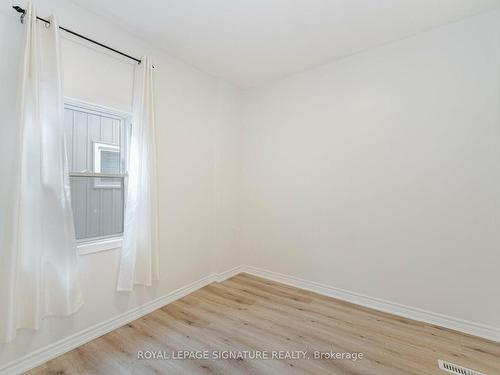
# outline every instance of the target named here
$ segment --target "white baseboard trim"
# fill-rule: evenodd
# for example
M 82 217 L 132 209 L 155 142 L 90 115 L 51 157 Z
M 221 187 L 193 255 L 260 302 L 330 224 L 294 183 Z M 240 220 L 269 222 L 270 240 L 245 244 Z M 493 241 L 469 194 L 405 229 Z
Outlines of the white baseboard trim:
M 500 342 L 500 328 L 493 327 L 456 318 L 368 296 L 319 283 L 247 265 L 240 265 L 229 270 L 207 276 L 145 304 L 123 313 L 104 322 L 99 323 L 82 331 L 49 345 L 7 364 L 0 366 L 0 375 L 11 375 L 20 374 L 44 363 L 124 325 L 189 294 L 213 282 L 221 282 L 240 273 L 246 273 L 327 296 L 403 317 L 458 331 L 494 341 Z
M 247 266 L 243 265 L 241 265 L 220 273 L 215 274 L 217 278 L 216 281 L 218 282 L 222 282 L 234 276 L 243 272 L 247 272 Z
M 500 342 L 500 328 L 490 326 L 444 315 L 409 306 L 396 303 L 350 291 L 303 279 L 251 266 L 242 266 L 240 269 L 244 272 L 260 277 L 313 292 L 384 312 L 414 320 L 450 329 L 475 336 L 498 342 Z
M 207 276 L 167 294 L 142 305 L 125 312 L 106 321 L 102 322 L 54 343 L 44 347 L 16 360 L 0 366 L 0 375 L 13 375 L 23 373 L 82 345 L 154 311 L 207 285 L 214 282 L 220 282 L 241 272 L 242 267 L 240 266 L 218 274 L 214 274 Z

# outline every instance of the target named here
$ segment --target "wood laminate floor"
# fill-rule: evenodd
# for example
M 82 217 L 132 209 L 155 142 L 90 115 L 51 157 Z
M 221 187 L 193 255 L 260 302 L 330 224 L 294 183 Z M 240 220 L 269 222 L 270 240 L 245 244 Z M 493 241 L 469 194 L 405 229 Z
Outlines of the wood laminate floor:
M 101 374 L 105 375 L 124 374 L 356 374 L 376 375 L 427 374 L 446 375 L 436 367 L 439 358 L 492 375 L 500 375 L 500 344 L 430 325 L 387 314 L 245 274 L 241 274 L 219 284 L 211 284 L 177 301 L 59 357 L 29 372 L 28 374 Z M 169 356 L 187 351 L 201 355 L 206 350 L 210 357 L 227 353 L 239 354 L 260 352 L 263 356 L 279 355 L 279 351 L 307 351 L 308 359 L 232 359 L 228 360 L 200 359 L 162 359 L 150 360 L 138 359 L 138 351 Z M 314 351 L 327 353 L 332 352 L 364 353 L 364 359 L 352 360 L 314 359 Z

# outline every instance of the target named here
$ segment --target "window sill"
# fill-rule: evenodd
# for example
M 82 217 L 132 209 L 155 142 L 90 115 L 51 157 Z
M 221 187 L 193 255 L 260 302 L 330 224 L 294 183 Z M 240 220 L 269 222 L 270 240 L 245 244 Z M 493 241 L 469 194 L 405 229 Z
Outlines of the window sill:
M 86 255 L 99 252 L 120 248 L 122 245 L 122 241 L 123 241 L 122 237 L 111 238 L 107 239 L 90 242 L 81 243 L 77 245 L 78 253 L 80 255 Z

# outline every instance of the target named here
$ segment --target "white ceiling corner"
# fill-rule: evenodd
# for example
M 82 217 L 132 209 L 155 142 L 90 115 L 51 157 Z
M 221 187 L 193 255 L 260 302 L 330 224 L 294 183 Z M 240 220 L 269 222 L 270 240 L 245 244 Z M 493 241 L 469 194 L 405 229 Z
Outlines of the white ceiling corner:
M 201 70 L 234 83 L 241 87 L 251 87 L 304 70 L 365 49 L 406 37 L 425 30 L 499 7 L 500 0 L 276 0 L 72 0 L 76 3 L 104 17 L 110 17 L 136 31 L 142 37 L 161 47 L 169 54 Z

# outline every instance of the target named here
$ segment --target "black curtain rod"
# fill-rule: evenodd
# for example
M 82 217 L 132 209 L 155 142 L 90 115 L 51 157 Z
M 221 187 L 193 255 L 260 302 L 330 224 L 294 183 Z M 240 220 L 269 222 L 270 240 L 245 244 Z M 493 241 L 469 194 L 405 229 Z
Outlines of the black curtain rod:
M 114 52 L 135 61 L 140 64 L 141 60 L 113 48 L 101 43 L 75 32 L 65 28 L 61 26 L 59 26 L 60 29 L 65 31 L 73 35 L 83 39 L 87 41 L 97 45 L 101 47 Z M 13 6 L 13 10 L 14 8 L 18 13 L 22 13 L 21 20 L 26 12 L 26 10 L 18 6 Z M 40 17 L 37 17 L 37 19 L 50 25 L 50 21 L 47 20 Z

